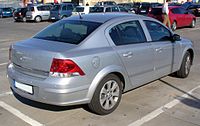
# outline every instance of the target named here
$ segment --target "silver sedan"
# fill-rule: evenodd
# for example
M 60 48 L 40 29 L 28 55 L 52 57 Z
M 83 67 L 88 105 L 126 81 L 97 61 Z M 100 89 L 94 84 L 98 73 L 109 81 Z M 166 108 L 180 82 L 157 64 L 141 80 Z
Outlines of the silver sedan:
M 92 14 L 80 16 L 73 16 L 55 23 L 49 26 L 30 39 L 24 40 L 11 45 L 10 50 L 10 62 L 7 69 L 8 79 L 13 92 L 26 98 L 44 103 L 62 106 L 80 104 L 87 104 L 94 113 L 102 115 L 108 114 L 114 111 L 120 103 L 122 93 L 167 75 L 173 73 L 179 77 L 184 78 L 188 76 L 193 61 L 194 55 L 193 46 L 190 40 L 181 37 L 170 30 L 159 22 L 151 18 L 133 14 L 111 13 L 105 14 Z

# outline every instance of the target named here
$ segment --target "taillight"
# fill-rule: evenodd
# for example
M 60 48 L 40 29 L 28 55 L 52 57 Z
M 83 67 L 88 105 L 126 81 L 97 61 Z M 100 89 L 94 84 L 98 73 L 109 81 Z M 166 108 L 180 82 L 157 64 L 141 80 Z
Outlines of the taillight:
M 19 16 L 21 16 L 21 12 L 20 11 Z
M 58 59 L 54 58 L 51 65 L 50 72 L 50 76 L 57 77 L 66 77 L 81 76 L 85 75 L 85 74 L 77 64 L 71 60 L 67 59 Z
M 152 8 L 149 8 L 149 12 L 153 11 L 152 10 Z

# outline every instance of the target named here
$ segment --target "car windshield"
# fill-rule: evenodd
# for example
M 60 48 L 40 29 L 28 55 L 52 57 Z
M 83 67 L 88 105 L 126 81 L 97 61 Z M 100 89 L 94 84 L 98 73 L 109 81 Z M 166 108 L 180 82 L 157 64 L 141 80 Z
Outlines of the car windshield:
M 104 7 L 90 7 L 90 13 L 99 13 L 104 12 Z
M 59 5 L 54 5 L 52 9 L 52 11 L 58 11 L 59 10 L 61 6 Z
M 63 20 L 48 27 L 33 37 L 36 38 L 41 39 L 54 41 L 59 42 L 61 42 L 73 44 L 78 44 L 82 41 L 96 29 L 102 24 L 100 23 L 95 22 L 81 21 L 67 20 Z
M 78 7 L 74 8 L 73 12 L 83 12 L 84 11 L 84 7 Z
M 11 8 L 4 8 L 1 10 L 6 11 L 12 11 Z

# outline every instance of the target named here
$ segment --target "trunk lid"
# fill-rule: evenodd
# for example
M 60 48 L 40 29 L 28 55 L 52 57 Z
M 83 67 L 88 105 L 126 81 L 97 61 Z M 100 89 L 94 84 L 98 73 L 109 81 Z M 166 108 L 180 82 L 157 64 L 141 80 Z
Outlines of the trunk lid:
M 11 61 L 16 67 L 21 72 L 31 75 L 36 74 L 34 75 L 48 76 L 52 62 L 53 58 L 59 58 L 63 57 L 62 52 L 64 52 L 72 49 L 76 47 L 76 45 L 69 44 L 60 42 L 56 42 L 52 41 L 44 40 L 33 38 L 23 41 L 17 43 L 12 46 L 11 57 Z

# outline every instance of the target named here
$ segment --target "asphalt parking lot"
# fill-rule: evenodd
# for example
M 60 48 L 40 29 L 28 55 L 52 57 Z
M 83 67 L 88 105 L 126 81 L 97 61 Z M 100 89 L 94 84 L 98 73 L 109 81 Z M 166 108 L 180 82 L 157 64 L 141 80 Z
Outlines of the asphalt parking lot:
M 116 111 L 111 114 L 105 116 L 101 116 L 91 113 L 84 108 L 84 105 L 64 107 L 58 107 L 35 102 L 13 95 L 9 87 L 8 81 L 6 77 L 6 66 L 8 62 L 8 55 L 9 45 L 17 41 L 28 38 L 51 23 L 47 22 L 35 23 L 21 23 L 13 22 L 13 18 L 4 18 L 0 20 L 0 126 L 37 126 L 41 125 L 50 126 L 122 126 L 200 126 L 200 35 L 200 20 L 198 19 L 196 28 L 182 28 L 177 30 L 176 33 L 188 38 L 193 41 L 195 52 L 195 58 L 193 66 L 192 66 L 190 75 L 185 79 L 176 78 L 171 76 L 164 77 L 159 80 L 150 83 L 134 90 L 124 93 L 120 104 Z

